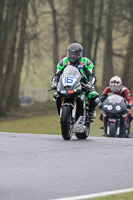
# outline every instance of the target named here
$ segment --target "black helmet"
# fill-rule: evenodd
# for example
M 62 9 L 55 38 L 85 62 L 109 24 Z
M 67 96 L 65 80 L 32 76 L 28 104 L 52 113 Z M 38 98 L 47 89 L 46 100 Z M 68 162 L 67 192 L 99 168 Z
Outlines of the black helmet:
M 69 45 L 67 49 L 67 56 L 70 61 L 72 64 L 76 64 L 80 59 L 81 58 L 83 53 L 83 49 L 82 45 L 81 45 L 78 43 L 73 43 Z

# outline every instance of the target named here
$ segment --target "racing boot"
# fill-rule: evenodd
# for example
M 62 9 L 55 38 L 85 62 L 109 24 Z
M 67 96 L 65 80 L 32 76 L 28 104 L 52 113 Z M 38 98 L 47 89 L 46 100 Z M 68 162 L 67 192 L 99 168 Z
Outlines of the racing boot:
M 96 117 L 96 111 L 95 110 L 91 110 L 90 112 L 89 110 L 89 115 L 91 119 L 97 118 Z
M 131 115 L 130 114 L 129 118 L 128 131 L 128 138 L 131 138 L 131 134 L 130 131 L 131 127 L 131 123 L 133 119 L 133 116 Z
M 131 138 L 131 134 L 130 131 L 131 127 L 131 123 L 132 119 L 129 123 L 129 129 L 128 134 L 128 138 Z
M 103 121 L 102 116 L 102 112 L 99 117 L 100 120 Z
M 103 131 L 102 136 L 106 136 L 104 132 Z
M 130 139 L 131 137 L 131 133 L 129 131 L 128 136 Z
M 96 113 L 95 109 L 99 101 L 98 95 L 94 95 L 94 97 L 91 97 L 90 101 L 89 102 L 89 115 L 91 119 L 97 118 L 96 117 Z

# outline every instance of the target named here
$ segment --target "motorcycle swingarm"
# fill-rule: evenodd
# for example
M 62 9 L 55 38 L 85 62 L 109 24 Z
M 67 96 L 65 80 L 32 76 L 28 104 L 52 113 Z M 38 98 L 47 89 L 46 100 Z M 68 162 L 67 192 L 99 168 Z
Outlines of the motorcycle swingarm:
M 74 133 L 83 133 L 85 131 L 86 127 L 84 124 L 85 124 L 85 116 L 80 116 L 77 120 L 74 125 L 73 132 Z

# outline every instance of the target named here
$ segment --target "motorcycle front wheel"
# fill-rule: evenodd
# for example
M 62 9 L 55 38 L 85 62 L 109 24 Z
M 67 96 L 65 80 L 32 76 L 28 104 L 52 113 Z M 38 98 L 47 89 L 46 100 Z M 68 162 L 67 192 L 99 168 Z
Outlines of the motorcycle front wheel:
M 107 130 L 107 136 L 110 137 L 115 137 L 116 135 L 116 123 L 108 123 Z
M 72 128 L 73 130 L 72 118 L 71 107 L 69 106 L 63 106 L 62 108 L 61 123 L 61 128 L 62 136 L 64 140 L 70 140 L 72 137 Z

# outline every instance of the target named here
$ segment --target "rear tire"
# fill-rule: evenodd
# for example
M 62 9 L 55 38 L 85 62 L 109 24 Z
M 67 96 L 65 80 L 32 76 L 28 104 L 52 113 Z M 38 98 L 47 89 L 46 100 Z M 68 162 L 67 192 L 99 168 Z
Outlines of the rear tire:
M 62 136 L 64 140 L 70 140 L 72 136 L 72 131 L 73 127 L 72 120 L 71 107 L 69 106 L 63 106 L 62 109 L 61 124 L 61 128 Z
M 90 125 L 91 124 L 87 125 L 85 131 L 82 133 L 75 133 L 75 136 L 79 139 L 86 139 L 89 135 L 90 129 Z

